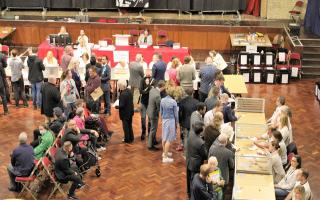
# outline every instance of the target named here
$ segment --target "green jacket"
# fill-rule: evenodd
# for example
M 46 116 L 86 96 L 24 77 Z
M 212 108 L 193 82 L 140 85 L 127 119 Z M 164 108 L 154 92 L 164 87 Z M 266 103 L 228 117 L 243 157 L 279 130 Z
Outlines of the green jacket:
M 48 148 L 52 145 L 54 141 L 54 137 L 51 131 L 47 131 L 41 136 L 39 145 L 35 148 L 34 149 L 35 159 L 37 159 L 37 160 L 43 157 Z

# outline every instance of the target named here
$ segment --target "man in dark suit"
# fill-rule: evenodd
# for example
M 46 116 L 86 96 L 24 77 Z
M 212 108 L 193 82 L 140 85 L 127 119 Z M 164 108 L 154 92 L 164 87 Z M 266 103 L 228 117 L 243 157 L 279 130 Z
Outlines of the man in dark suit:
M 153 55 L 153 58 L 154 64 L 152 68 L 152 78 L 156 80 L 157 81 L 164 80 L 165 78 L 166 66 L 167 66 L 165 62 L 163 61 L 162 60 L 162 55 L 161 55 L 157 53 Z
M 133 92 L 134 100 L 134 104 L 137 104 L 139 99 L 139 94 L 140 96 L 139 89 L 141 80 L 144 76 L 144 71 L 143 67 L 141 63 L 142 59 L 142 54 L 137 54 L 136 56 L 136 60 L 132 62 L 130 62 L 129 67 L 130 76 L 129 79 L 129 84 L 131 87 L 131 91 Z
M 218 161 L 218 166 L 221 171 L 221 175 L 225 181 L 225 186 L 228 185 L 229 181 L 229 170 L 235 169 L 234 168 L 235 164 L 234 162 L 234 158 L 235 156 L 233 152 L 227 148 L 226 147 L 226 146 L 228 142 L 228 136 L 224 134 L 220 134 L 218 137 L 218 144 L 213 143 L 209 150 L 208 157 L 208 158 L 212 156 L 216 157 Z
M 187 175 L 187 190 L 189 198 L 190 196 L 190 185 L 195 174 L 200 172 L 200 167 L 207 158 L 207 153 L 204 142 L 200 136 L 200 135 L 203 131 L 205 125 L 201 122 L 196 122 L 193 127 L 194 131 L 190 132 L 190 134 L 188 138 L 187 155 L 186 159 Z
M 118 82 L 118 86 L 120 91 L 119 102 L 119 111 L 120 119 L 122 120 L 122 124 L 124 133 L 124 140 L 122 140 L 126 143 L 132 143 L 134 140 L 134 136 L 132 126 L 132 118 L 134 114 L 133 96 L 131 91 L 127 87 L 127 85 L 126 80 L 119 80 Z
M 195 175 L 193 178 L 192 185 L 192 189 L 191 200 L 216 200 L 217 198 L 216 192 L 214 190 L 212 186 L 213 185 L 212 181 L 208 180 L 208 178 L 207 178 L 210 173 L 210 166 L 207 164 L 202 164 L 200 168 L 200 173 L 195 174 Z
M 73 157 L 73 150 L 72 152 L 73 147 L 71 142 L 70 141 L 66 141 L 65 143 L 64 141 L 63 147 L 59 149 L 58 150 L 55 156 L 55 162 L 54 164 L 55 174 L 58 182 L 63 183 L 67 183 L 71 180 L 72 184 L 69 190 L 68 197 L 70 199 L 78 199 L 78 198 L 75 194 L 75 190 L 84 186 L 85 185 L 82 180 L 82 178 L 78 172 L 74 171 L 71 167 L 69 159 L 69 157 Z
M 53 108 L 58 107 L 62 107 L 61 100 L 61 95 L 59 90 L 56 86 L 56 78 L 54 77 L 49 77 L 47 82 L 42 85 L 41 92 L 42 97 L 41 110 L 41 114 L 43 114 L 47 117 L 47 121 L 50 122 L 51 122 L 51 118 L 53 117 Z
M 7 115 L 9 113 L 8 110 L 7 102 L 6 91 L 7 90 L 6 85 L 6 75 L 2 62 L 0 62 L 0 95 L 3 106 L 4 114 Z
M 206 65 L 200 68 L 199 77 L 201 79 L 200 83 L 199 94 L 199 100 L 202 102 L 204 102 L 207 97 L 213 82 L 215 80 L 215 76 L 218 70 L 217 69 L 213 64 L 212 58 L 210 56 L 206 58 Z
M 147 114 L 149 118 L 151 127 L 148 139 L 148 149 L 152 151 L 156 150 L 160 150 L 158 148 L 154 146 L 156 143 L 156 135 L 158 124 L 159 115 L 160 107 L 160 103 L 161 99 L 160 92 L 164 90 L 165 88 L 165 83 L 164 81 L 160 81 L 157 83 L 157 87 L 153 87 L 150 91 L 149 94 L 149 101 L 147 110 Z M 155 86 L 155 82 L 153 79 L 151 85 Z
M 214 85 L 219 88 L 219 93 L 220 95 L 224 93 L 228 94 L 229 98 L 230 97 L 232 96 L 230 92 L 228 90 L 224 85 L 225 78 L 224 77 L 222 73 L 218 73 L 220 74 L 217 74 L 214 82 Z
M 181 129 L 181 145 L 186 147 L 185 142 L 186 144 L 188 132 L 190 131 L 190 118 L 193 112 L 197 109 L 197 104 L 200 102 L 192 97 L 193 93 L 193 89 L 192 87 L 184 89 L 187 96 L 180 101 L 179 106 L 179 118 Z
M 110 102 L 110 89 L 111 91 L 110 85 L 111 73 L 111 69 L 109 65 L 108 64 L 108 57 L 106 56 L 102 56 L 101 60 L 102 62 L 101 82 L 101 87 L 103 91 L 104 95 L 105 106 L 104 114 L 111 115 Z

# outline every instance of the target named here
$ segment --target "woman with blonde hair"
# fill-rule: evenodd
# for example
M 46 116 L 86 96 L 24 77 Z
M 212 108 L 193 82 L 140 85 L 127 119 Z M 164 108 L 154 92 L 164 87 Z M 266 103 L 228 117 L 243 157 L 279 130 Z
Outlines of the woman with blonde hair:
M 172 153 L 168 151 L 170 150 L 170 145 L 176 138 L 176 131 L 177 125 L 179 121 L 178 116 L 178 108 L 177 103 L 174 99 L 174 93 L 175 89 L 173 87 L 169 87 L 167 90 L 167 96 L 161 100 L 160 105 L 160 112 L 162 119 L 162 145 L 163 149 L 162 160 L 163 163 L 171 163 L 173 162 Z
M 215 107 L 214 105 L 213 109 L 207 111 L 204 116 L 204 122 L 205 126 L 207 126 L 212 123 L 215 113 L 220 112 L 222 112 L 222 108 L 223 108 L 222 102 L 218 100 L 217 102 L 216 100 Z
M 70 71 L 71 69 L 72 77 L 72 78 L 75 82 L 78 92 L 80 93 L 82 84 L 81 81 L 81 76 L 79 71 L 79 67 L 80 63 L 78 58 L 73 57 L 70 62 L 68 68 Z
M 205 146 L 207 150 L 208 152 L 211 146 L 218 137 L 220 135 L 221 131 L 221 126 L 223 122 L 223 116 L 222 112 L 216 112 L 214 115 L 212 122 L 207 126 L 205 128 L 203 134 L 203 138 L 205 142 Z
M 212 86 L 214 87 L 211 87 L 210 92 L 209 90 L 208 96 L 205 101 L 204 103 L 206 104 L 207 108 L 207 110 L 212 110 L 219 98 L 220 89 L 216 86 Z
M 283 138 L 283 140 L 287 147 L 293 140 L 292 137 L 292 132 L 290 132 L 289 125 L 289 123 L 287 114 L 283 113 L 280 114 L 278 129 L 280 131 Z
M 43 63 L 45 67 L 54 67 L 58 66 L 58 64 L 57 60 L 54 56 L 52 51 L 50 49 L 47 53 L 46 57 L 44 58 Z
M 176 86 L 179 86 L 180 84 L 179 80 L 177 80 L 177 72 L 180 65 L 180 62 L 178 58 L 176 58 L 172 60 L 171 68 L 166 71 L 168 78 L 168 80 L 173 82 Z

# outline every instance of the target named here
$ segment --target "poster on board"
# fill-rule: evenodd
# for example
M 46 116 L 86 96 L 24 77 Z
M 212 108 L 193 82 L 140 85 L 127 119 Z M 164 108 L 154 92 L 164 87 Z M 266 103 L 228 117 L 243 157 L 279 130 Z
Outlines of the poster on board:
M 116 6 L 119 7 L 127 7 L 148 8 L 149 6 L 149 0 L 116 0 Z

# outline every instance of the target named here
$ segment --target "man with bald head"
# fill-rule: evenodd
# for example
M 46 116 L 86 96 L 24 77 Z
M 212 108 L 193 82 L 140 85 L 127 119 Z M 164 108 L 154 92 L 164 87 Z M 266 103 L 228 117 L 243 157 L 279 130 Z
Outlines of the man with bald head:
M 11 162 L 8 167 L 7 169 L 10 179 L 10 185 L 8 189 L 11 191 L 19 192 L 21 189 L 17 183 L 16 184 L 15 179 L 16 177 L 25 176 L 29 176 L 34 166 L 34 152 L 32 147 L 31 146 L 27 144 L 27 135 L 25 132 L 21 132 L 19 136 L 19 146 L 15 149 L 13 151 L 11 155 Z
M 53 118 L 53 109 L 56 107 L 61 107 L 61 95 L 59 90 L 56 85 L 56 77 L 49 77 L 48 80 L 48 82 L 46 82 L 42 85 L 41 92 L 42 97 L 41 110 L 41 114 L 44 114 L 46 117 L 46 122 L 51 122 L 51 118 Z
M 209 150 L 208 157 L 209 158 L 212 156 L 216 157 L 218 161 L 218 166 L 221 171 L 221 174 L 224 181 L 225 179 L 225 185 L 227 185 L 229 181 L 229 170 L 234 169 L 234 157 L 235 157 L 233 152 L 227 148 L 226 147 L 228 140 L 228 135 L 224 134 L 220 134 L 218 138 L 217 137 L 218 142 L 217 143 L 213 143 Z

